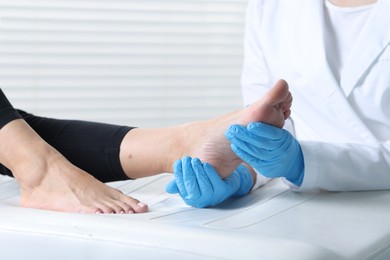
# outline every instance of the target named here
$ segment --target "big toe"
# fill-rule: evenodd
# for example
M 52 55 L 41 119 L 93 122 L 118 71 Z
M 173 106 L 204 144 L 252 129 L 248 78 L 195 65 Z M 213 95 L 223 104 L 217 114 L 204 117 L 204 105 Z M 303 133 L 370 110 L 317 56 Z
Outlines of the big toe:
M 281 79 L 275 83 L 275 84 L 269 91 L 266 95 L 265 98 L 267 103 L 272 104 L 277 104 L 283 102 L 287 101 L 286 100 L 291 98 L 291 96 L 289 90 L 289 86 L 287 82 L 285 80 Z
M 148 211 L 148 205 L 138 200 L 128 196 L 124 195 L 123 201 L 129 205 L 134 213 L 144 213 Z

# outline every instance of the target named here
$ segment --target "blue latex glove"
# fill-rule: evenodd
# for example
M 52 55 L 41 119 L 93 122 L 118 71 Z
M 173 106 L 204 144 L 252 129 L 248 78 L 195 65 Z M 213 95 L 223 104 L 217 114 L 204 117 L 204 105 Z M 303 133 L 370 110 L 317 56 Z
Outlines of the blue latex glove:
M 298 186 L 302 184 L 304 173 L 304 160 L 301 148 L 298 142 L 288 131 L 263 123 L 256 122 L 250 124 L 246 127 L 235 125 L 230 126 L 225 135 L 227 139 L 231 142 L 231 147 L 235 154 L 264 176 L 271 178 L 284 177 L 289 181 Z
M 245 166 L 241 165 L 226 179 L 222 179 L 215 170 L 209 163 L 203 163 L 197 158 L 192 158 L 187 156 L 175 162 L 174 167 L 174 173 L 175 179 L 166 186 L 166 191 L 172 194 L 179 193 L 186 204 L 198 208 L 208 207 L 217 205 L 223 202 L 233 196 L 241 196 L 247 194 L 250 190 L 253 184 L 253 178 L 249 171 Z

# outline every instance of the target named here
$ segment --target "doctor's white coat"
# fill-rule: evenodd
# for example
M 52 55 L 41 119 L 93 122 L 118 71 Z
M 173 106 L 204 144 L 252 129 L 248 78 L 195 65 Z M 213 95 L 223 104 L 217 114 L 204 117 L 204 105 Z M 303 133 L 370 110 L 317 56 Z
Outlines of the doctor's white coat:
M 326 38 L 324 23 L 324 0 L 250 0 L 247 11 L 244 64 L 242 78 L 242 89 L 245 104 L 250 104 L 263 95 L 278 79 L 283 78 L 289 83 L 294 100 L 292 110 L 292 114 L 296 135 L 301 145 L 304 154 L 305 172 L 303 183 L 299 190 L 312 190 L 321 189 L 337 191 L 344 190 L 390 189 L 390 0 L 379 0 L 373 9 L 357 40 L 351 48 L 351 54 L 342 72 L 339 80 L 335 78 L 327 62 L 327 51 L 325 46 Z

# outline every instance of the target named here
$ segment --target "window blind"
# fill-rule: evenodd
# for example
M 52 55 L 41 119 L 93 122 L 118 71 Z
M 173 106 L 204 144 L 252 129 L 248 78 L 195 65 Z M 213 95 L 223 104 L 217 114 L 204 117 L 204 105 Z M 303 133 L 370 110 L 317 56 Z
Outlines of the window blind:
M 144 127 L 158 127 L 210 118 L 241 107 L 240 78 L 243 52 L 242 48 L 246 0 L 40 0 L 0 0 L 0 85 L 15 107 L 40 115 L 50 117 L 80 119 Z

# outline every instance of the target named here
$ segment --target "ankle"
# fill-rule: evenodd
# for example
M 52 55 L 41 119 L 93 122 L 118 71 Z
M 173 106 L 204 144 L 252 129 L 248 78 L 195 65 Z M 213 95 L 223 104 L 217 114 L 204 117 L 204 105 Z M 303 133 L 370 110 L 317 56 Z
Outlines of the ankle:
M 37 144 L 35 151 L 24 151 L 23 155 L 16 159 L 14 163 L 15 167 L 13 167 L 12 171 L 20 186 L 22 190 L 26 190 L 31 189 L 40 185 L 49 173 L 54 172 L 52 167 L 55 167 L 56 163 L 62 159 L 62 155 L 57 152 L 54 148 L 45 143 L 40 143 L 42 144 Z
M 194 123 L 189 123 L 191 124 L 186 124 L 180 125 L 170 129 L 171 135 L 167 141 L 169 142 L 167 146 L 170 148 L 166 154 L 162 163 L 163 167 L 162 172 L 166 172 L 173 173 L 173 167 L 175 162 L 183 157 L 187 155 L 192 155 L 192 150 L 194 143 L 192 142 L 194 130 Z

